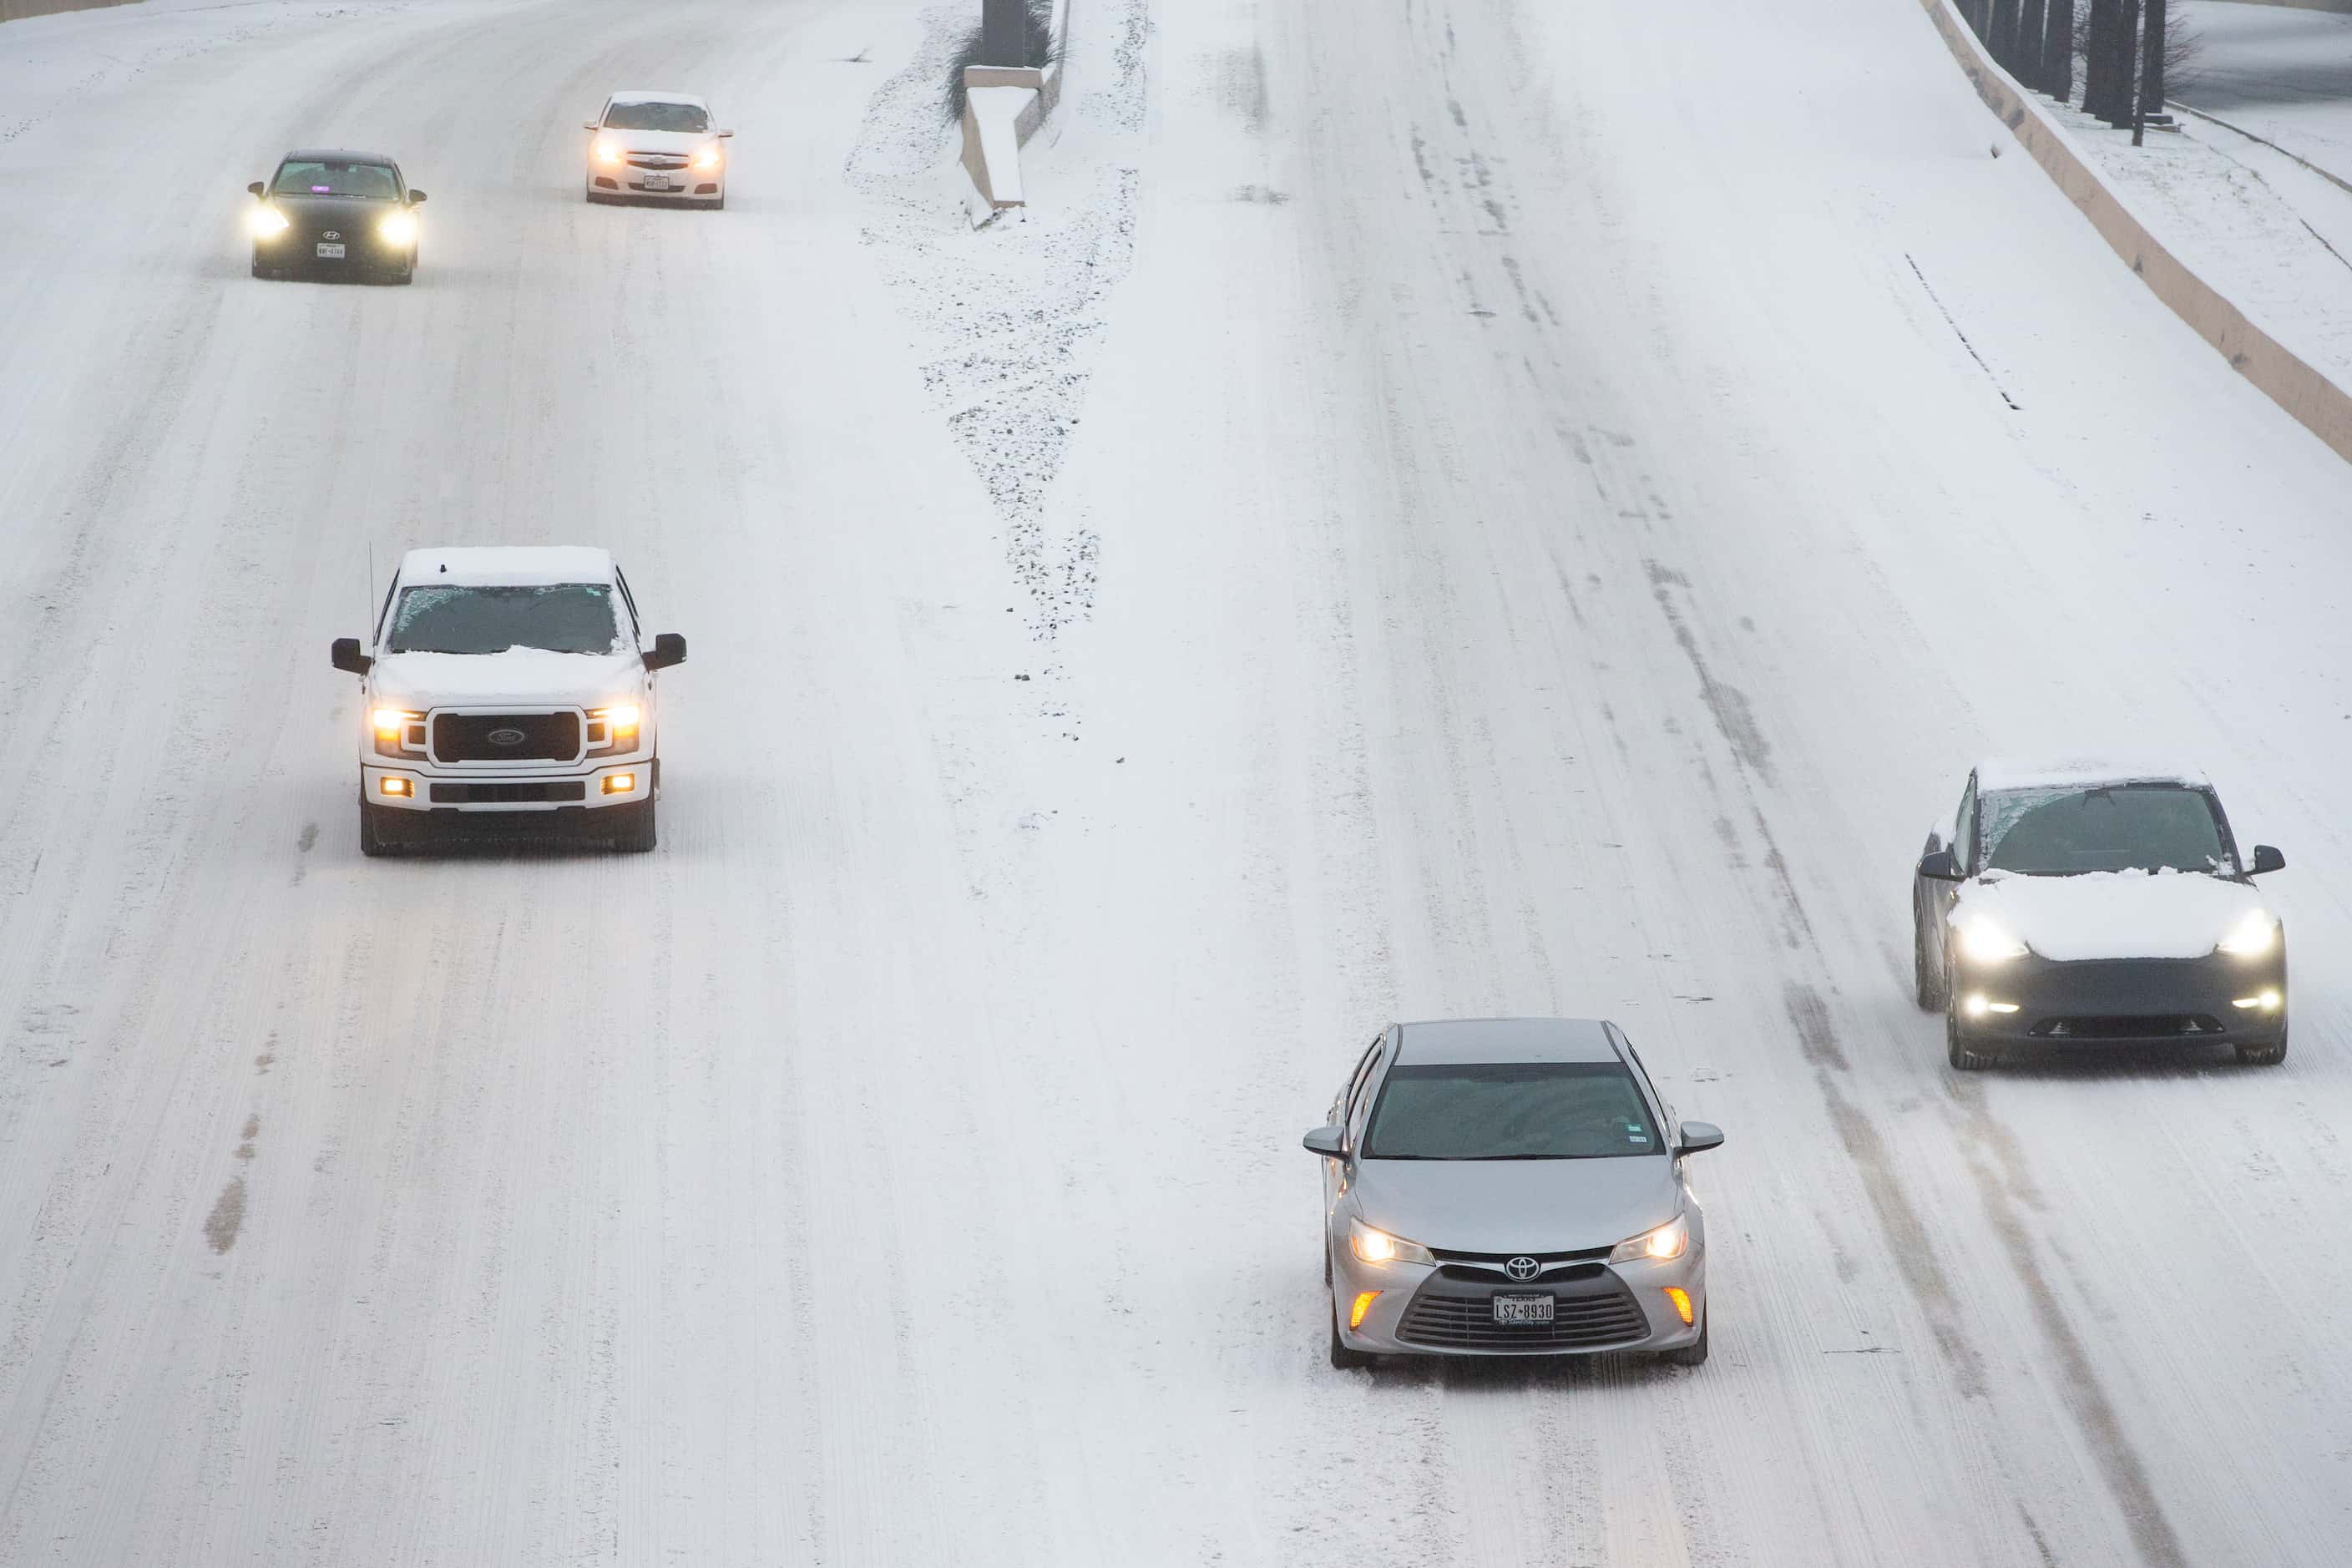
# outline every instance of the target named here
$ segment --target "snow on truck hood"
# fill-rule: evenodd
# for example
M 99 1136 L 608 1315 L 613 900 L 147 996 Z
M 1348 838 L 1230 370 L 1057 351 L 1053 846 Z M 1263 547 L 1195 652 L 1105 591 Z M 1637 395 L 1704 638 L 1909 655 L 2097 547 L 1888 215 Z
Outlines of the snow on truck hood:
M 1952 913 L 1954 923 L 1978 916 L 1987 917 L 2043 958 L 2057 960 L 2204 957 L 2251 910 L 2263 907 L 2260 894 L 2246 884 L 2203 873 L 2123 871 L 2056 876 L 1999 876 L 1965 885 Z
M 1678 1197 L 1671 1159 L 1662 1154 L 1607 1158 L 1507 1161 L 1360 1161 L 1353 1190 L 1364 1223 L 1436 1249 L 1497 1254 L 1563 1252 L 1611 1246 L 1664 1224 L 1675 1216 Z
M 381 656 L 369 672 L 374 700 L 420 710 L 439 706 L 476 707 L 491 704 L 595 707 L 614 700 L 634 700 L 645 683 L 641 657 L 629 649 L 604 655 L 569 654 L 520 647 L 488 655 L 412 652 Z

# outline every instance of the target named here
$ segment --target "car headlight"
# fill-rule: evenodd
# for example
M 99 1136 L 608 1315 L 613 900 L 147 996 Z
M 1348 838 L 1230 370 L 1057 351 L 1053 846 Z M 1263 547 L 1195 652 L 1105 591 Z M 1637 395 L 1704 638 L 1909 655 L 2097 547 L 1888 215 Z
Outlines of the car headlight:
M 411 214 L 404 212 L 394 212 L 384 218 L 378 226 L 378 234 L 384 242 L 395 246 L 404 246 L 415 240 L 417 234 L 416 221 Z
M 423 712 L 389 707 L 377 707 L 371 715 L 374 749 L 379 755 L 394 756 L 413 755 L 425 750 L 423 726 L 425 716 Z
M 617 140 L 605 136 L 596 141 L 594 152 L 599 162 L 610 165 L 617 165 L 623 162 L 624 150 Z
M 2217 943 L 2217 951 L 2236 957 L 2252 957 L 2265 955 L 2276 946 L 2280 933 L 2280 922 L 2267 910 L 2256 909 L 2247 912 Z
M 1667 1224 L 1622 1242 L 1612 1249 L 1608 1261 L 1613 1263 L 1643 1260 L 1669 1260 L 1682 1257 L 1688 1247 L 1689 1233 L 1685 1216 L 1679 1215 Z
M 1389 1263 L 1395 1262 L 1433 1264 L 1435 1259 L 1426 1247 L 1368 1226 L 1359 1219 L 1351 1218 L 1349 1229 L 1351 1249 L 1360 1260 L 1370 1263 Z
M 693 167 L 698 171 L 715 171 L 720 166 L 722 156 L 719 146 L 714 142 L 701 149 L 693 160 Z
M 265 204 L 257 204 L 249 213 L 248 223 L 251 233 L 257 238 L 268 239 L 284 232 L 289 227 L 289 222 L 283 214 L 272 205 Z
M 1999 963 L 2023 956 L 2029 951 L 2025 943 L 1990 920 L 1979 917 L 1959 924 L 1958 932 L 1961 952 L 1969 960 L 1979 963 Z

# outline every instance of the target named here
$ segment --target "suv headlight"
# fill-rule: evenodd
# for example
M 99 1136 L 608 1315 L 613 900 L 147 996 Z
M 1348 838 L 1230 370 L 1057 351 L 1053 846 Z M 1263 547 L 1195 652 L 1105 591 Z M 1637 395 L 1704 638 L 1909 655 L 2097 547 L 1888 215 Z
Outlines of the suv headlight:
M 1959 946 L 1964 956 L 1977 963 L 2000 963 L 2023 956 L 2029 951 L 2026 944 L 1990 919 L 1976 917 L 1958 926 Z
M 642 709 L 638 703 L 617 702 L 586 711 L 585 751 L 591 755 L 628 752 L 637 749 L 641 731 Z
M 426 751 L 424 712 L 378 706 L 371 714 L 375 752 L 380 755 L 394 757 L 414 756 Z
M 2278 942 L 2281 923 L 2265 909 L 2249 910 L 2217 943 L 2217 951 L 2234 957 L 2257 957 L 2270 952 Z
M 1359 1219 L 1351 1217 L 1349 1227 L 1350 1247 L 1357 1258 L 1369 1263 L 1403 1262 L 1433 1265 L 1435 1260 L 1426 1247 L 1368 1226 Z
M 1608 1261 L 1612 1263 L 1644 1260 L 1669 1260 L 1682 1257 L 1688 1247 L 1689 1235 L 1686 1216 L 1679 1215 L 1667 1224 L 1622 1242 L 1612 1249 Z

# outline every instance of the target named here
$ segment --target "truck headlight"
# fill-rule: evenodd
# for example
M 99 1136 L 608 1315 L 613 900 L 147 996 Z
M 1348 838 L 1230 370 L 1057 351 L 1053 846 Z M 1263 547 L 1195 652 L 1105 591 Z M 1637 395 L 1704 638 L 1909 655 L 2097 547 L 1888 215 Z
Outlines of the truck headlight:
M 618 702 L 586 711 L 585 749 L 590 755 L 634 751 L 638 743 L 642 713 L 638 703 Z
M 415 755 L 426 750 L 424 725 L 425 716 L 423 712 L 380 706 L 371 715 L 375 752 L 380 755 L 396 757 Z
M 387 245 L 404 246 L 414 241 L 417 234 L 417 226 L 414 216 L 403 210 L 387 216 L 378 226 L 378 235 Z
M 272 205 L 266 204 L 257 204 L 248 214 L 248 226 L 255 238 L 267 240 L 285 232 L 290 224 L 284 215 Z
M 1643 1260 L 1669 1260 L 1682 1257 L 1688 1246 L 1689 1235 L 1685 1215 L 1678 1215 L 1665 1225 L 1620 1243 L 1612 1251 L 1609 1261 L 1612 1263 Z

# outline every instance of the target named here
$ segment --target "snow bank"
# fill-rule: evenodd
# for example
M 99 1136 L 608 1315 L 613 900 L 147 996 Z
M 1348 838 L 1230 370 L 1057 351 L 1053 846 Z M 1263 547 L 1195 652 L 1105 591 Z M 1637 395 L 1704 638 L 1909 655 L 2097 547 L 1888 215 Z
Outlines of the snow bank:
M 1977 93 L 2164 304 L 2228 359 L 2234 369 L 2337 453 L 2352 461 L 2352 395 L 2270 333 L 2176 256 L 2118 196 L 2080 146 L 2062 128 L 2056 114 L 1994 64 L 1948 0 L 1922 0 L 1927 14 L 1975 87 Z

